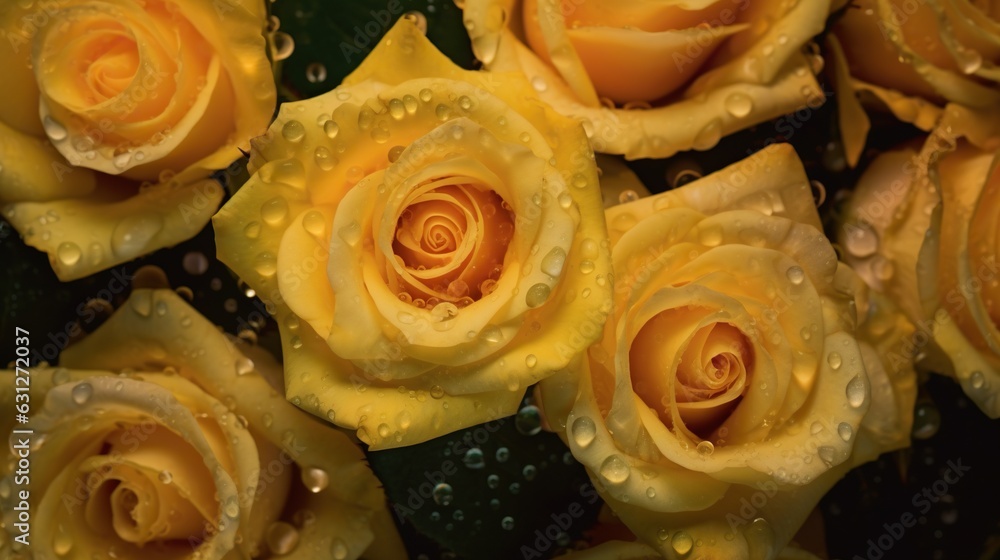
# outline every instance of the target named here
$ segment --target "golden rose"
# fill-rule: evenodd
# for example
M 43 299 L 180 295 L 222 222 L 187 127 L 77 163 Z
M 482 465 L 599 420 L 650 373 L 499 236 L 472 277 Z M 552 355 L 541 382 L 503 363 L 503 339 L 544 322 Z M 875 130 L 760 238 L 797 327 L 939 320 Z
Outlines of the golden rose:
M 5 40 L 0 56 L 7 82 L 5 100 L 0 106 L 0 201 L 4 214 L 29 244 L 47 253 L 60 280 L 75 279 L 187 239 L 199 231 L 215 211 L 223 193 L 217 182 L 205 179 L 212 171 L 225 168 L 240 156 L 238 147 L 265 130 L 275 107 L 276 92 L 266 51 L 264 2 L 260 0 L 153 0 L 124 2 L 71 0 L 40 0 L 36 2 L 3 2 L 0 6 L 0 29 Z
M 741 162 L 678 189 L 607 209 L 615 284 L 614 307 L 600 342 L 591 347 L 583 371 L 562 373 L 542 382 L 539 391 L 549 423 L 561 430 L 575 457 L 584 464 L 600 494 L 638 538 L 667 558 L 682 557 L 694 549 L 697 557 L 726 559 L 771 558 L 788 543 L 823 494 L 858 460 L 854 447 L 877 455 L 881 444 L 905 445 L 907 425 L 913 402 L 913 370 L 885 380 L 885 368 L 866 369 L 866 358 L 855 337 L 857 288 L 865 288 L 849 268 L 842 264 L 820 228 L 807 177 L 791 146 L 777 144 Z M 876 332 L 885 337 L 906 332 L 883 321 Z M 881 347 L 898 341 L 872 338 L 871 344 Z M 743 500 L 753 504 L 753 511 L 741 510 Z M 897 384 L 910 394 L 895 396 Z
M 990 137 L 994 149 L 1000 146 L 1000 53 L 1000 13 L 995 2 L 968 0 L 857 0 L 848 3 L 841 0 L 834 3 L 834 9 L 845 8 L 834 16 L 836 21 L 828 38 L 828 51 L 834 60 L 841 128 L 849 163 L 855 165 L 864 146 L 870 123 L 855 94 L 867 102 L 875 101 L 888 109 L 899 119 L 927 131 L 934 127 L 945 104 L 953 103 L 976 114 L 976 118 L 990 122 Z
M 362 64 L 340 87 L 318 98 L 284 105 L 267 138 L 254 141 L 251 178 L 214 219 L 220 259 L 234 269 L 267 302 L 281 328 L 288 398 L 320 417 L 353 429 L 374 449 L 409 445 L 514 412 L 528 386 L 577 360 L 599 333 L 610 303 L 610 259 L 593 154 L 580 125 L 545 108 L 520 75 L 462 71 L 436 50 L 413 23 L 404 19 L 397 23 Z
M 997 269 L 998 241 L 996 233 L 1000 209 L 1000 174 L 997 170 L 997 152 L 979 149 L 965 134 L 964 112 L 946 109 L 940 126 L 921 144 L 905 145 L 878 157 L 861 177 L 844 215 L 839 237 L 847 260 L 873 289 L 892 299 L 917 327 L 908 349 L 922 367 L 957 378 L 968 396 L 990 417 L 1000 417 L 997 395 L 1000 388 L 1000 274 Z
M 464 0 L 464 19 L 476 56 L 492 71 L 520 71 L 529 77 L 539 96 L 561 113 L 582 120 L 597 152 L 623 154 L 629 159 L 666 157 L 683 150 L 706 150 L 716 145 L 721 137 L 787 113 L 824 101 L 802 47 L 823 28 L 830 1 L 799 2 L 784 0 L 687 0 L 680 2 L 593 0 Z
M 13 539 L 21 533 L 15 527 L 20 491 L 30 491 L 30 549 L 38 557 L 89 558 L 276 558 L 405 558 L 380 485 L 365 463 L 362 452 L 341 432 L 321 424 L 286 401 L 280 390 L 281 370 L 265 352 L 235 344 L 171 290 L 136 289 L 124 306 L 95 332 L 63 352 L 59 369 L 38 368 L 16 373 L 19 379 L 30 379 L 31 420 L 27 425 L 13 425 L 13 415 L 5 415 L 2 427 L 14 446 L 24 437 L 30 442 L 30 483 L 26 485 L 16 474 L 15 448 L 6 446 L 0 472 L 5 551 L 28 551 Z M 14 388 L 26 386 L 7 370 L 0 399 L 8 410 L 23 399 Z M 13 428 L 34 430 L 29 436 L 10 433 Z

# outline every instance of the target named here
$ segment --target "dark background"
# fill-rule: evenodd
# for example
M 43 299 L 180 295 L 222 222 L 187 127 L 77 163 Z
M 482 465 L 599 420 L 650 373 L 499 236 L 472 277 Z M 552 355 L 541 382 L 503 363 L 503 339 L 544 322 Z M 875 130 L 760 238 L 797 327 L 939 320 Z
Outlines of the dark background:
M 370 462 L 387 489 L 412 558 L 523 559 L 523 546 L 538 548 L 542 559 L 595 536 L 591 530 L 599 508 L 583 470 L 555 435 L 545 431 L 536 434 L 530 408 L 515 417 L 406 448 L 368 454 Z M 888 454 L 848 474 L 820 503 L 829 559 L 909 559 L 976 560 L 1000 559 L 1000 422 L 988 420 L 949 378 L 924 375 L 918 397 L 916 427 L 921 435 L 910 449 Z M 188 287 L 196 309 L 226 330 L 280 354 L 276 325 L 264 318 L 262 305 L 215 257 L 214 241 L 210 224 L 192 240 L 84 279 L 60 284 L 43 254 L 25 246 L 8 223 L 0 221 L 0 332 L 11 334 L 16 326 L 30 330 L 37 358 L 51 361 L 78 327 L 89 333 L 105 319 L 110 308 L 90 301 L 100 297 L 116 308 L 128 296 L 128 289 L 113 294 L 114 278 L 127 277 L 145 264 L 163 267 L 175 288 Z M 836 215 L 838 203 L 873 156 L 920 131 L 875 114 L 868 149 L 857 170 L 846 169 L 837 143 L 835 100 L 829 99 L 824 106 L 770 122 L 723 139 L 715 149 L 658 160 L 642 160 L 628 163 L 654 193 L 677 186 L 685 175 L 710 173 L 775 140 L 793 143 L 817 187 L 820 210 L 828 225 Z M 364 27 L 379 17 L 371 14 L 396 6 L 383 0 L 326 1 L 322 0 L 279 0 L 271 6 L 281 30 L 294 38 L 295 48 L 282 65 L 284 99 L 307 98 L 331 90 L 358 63 L 388 27 L 379 25 L 375 38 Z M 405 11 L 418 10 L 427 18 L 428 37 L 460 66 L 475 67 L 459 11 L 450 0 L 401 0 L 393 21 Z M 951 460 L 971 469 L 922 515 L 913 498 L 942 477 Z M 873 543 L 908 511 L 921 519 L 885 552 L 873 549 Z M 421 495 L 440 473 L 453 490 L 450 503 Z M 13 356 L 13 334 L 0 340 L 0 356 Z M 584 512 L 564 529 L 557 522 L 570 512 Z M 482 463 L 465 453 L 475 445 L 482 451 Z M 496 455 L 500 447 L 509 450 L 505 462 Z

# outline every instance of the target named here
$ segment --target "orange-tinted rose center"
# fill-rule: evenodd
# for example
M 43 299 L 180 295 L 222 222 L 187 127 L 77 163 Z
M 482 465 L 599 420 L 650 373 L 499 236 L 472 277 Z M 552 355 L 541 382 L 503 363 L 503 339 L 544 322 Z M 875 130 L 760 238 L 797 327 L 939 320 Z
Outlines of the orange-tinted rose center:
M 751 345 L 745 335 L 735 326 L 725 323 L 712 323 L 696 329 L 684 344 L 680 339 L 687 310 L 670 310 L 657 314 L 641 328 L 634 339 L 629 353 L 631 377 L 635 391 L 649 407 L 656 411 L 666 426 L 673 426 L 675 412 L 686 428 L 701 438 L 707 439 L 727 418 L 739 402 L 753 370 L 754 357 Z
M 463 307 L 492 292 L 503 268 L 504 260 L 514 229 L 513 212 L 496 192 L 468 184 L 445 184 L 420 193 L 411 199 L 397 220 L 393 251 L 406 273 L 398 275 L 399 297 L 421 307 L 431 307 L 446 300 Z

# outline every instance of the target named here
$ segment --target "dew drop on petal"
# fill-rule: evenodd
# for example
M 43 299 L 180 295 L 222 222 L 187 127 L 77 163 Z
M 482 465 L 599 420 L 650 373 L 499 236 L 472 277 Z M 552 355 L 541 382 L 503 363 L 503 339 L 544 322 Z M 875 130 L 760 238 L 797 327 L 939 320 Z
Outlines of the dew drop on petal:
M 844 442 L 849 442 L 853 436 L 853 429 L 851 425 L 845 422 L 841 422 L 838 427 L 838 434 Z
M 84 405 L 91 397 L 93 393 L 93 388 L 90 383 L 80 383 L 74 386 L 71 392 L 72 400 L 78 405 Z
M 560 247 L 555 247 L 548 252 L 541 262 L 540 266 L 542 272 L 552 277 L 558 277 L 562 272 L 566 259 L 566 252 Z
M 334 539 L 331 549 L 331 554 L 335 560 L 344 560 L 348 557 L 349 551 L 347 546 L 342 539 Z
M 842 364 L 842 359 L 841 355 L 837 352 L 830 352 L 827 357 L 827 361 L 829 365 L 832 369 L 836 370 L 840 368 Z
M 301 477 L 303 483 L 309 491 L 315 494 L 323 491 L 329 485 L 329 475 L 324 469 L 317 467 L 302 468 Z
M 804 271 L 801 267 L 797 266 L 790 266 L 786 271 L 786 276 L 791 283 L 795 285 L 800 285 L 804 281 L 805 277 Z
M 684 555 L 688 554 L 692 550 L 694 543 L 691 536 L 684 532 L 679 532 L 674 535 L 671 544 L 674 550 L 677 554 Z
M 609 484 L 616 485 L 623 483 L 628 479 L 631 473 L 631 469 L 625 460 L 620 455 L 614 454 L 607 457 L 600 466 L 600 476 Z
M 583 448 L 588 447 L 594 440 L 596 436 L 596 425 L 590 417 L 582 416 L 575 419 L 571 426 L 571 434 L 576 444 Z
M 850 225 L 846 226 L 845 247 L 850 254 L 856 257 L 862 258 L 867 257 L 875 253 L 878 247 L 879 242 L 877 233 L 872 228 L 872 226 L 866 223 L 862 223 L 859 225 Z
M 847 399 L 851 407 L 858 408 L 864 404 L 866 397 L 866 389 L 864 380 L 859 376 L 855 376 L 848 384 L 846 390 Z
M 703 456 L 711 455 L 714 451 L 714 445 L 708 440 L 699 442 L 696 448 L 698 453 Z
M 282 137 L 291 142 L 299 142 L 305 137 L 305 127 L 300 121 L 292 119 L 286 122 L 282 127 L 281 131 Z
M 123 257 L 132 257 L 144 252 L 148 244 L 163 228 L 163 218 L 157 214 L 136 214 L 124 218 L 114 229 L 111 239 L 111 249 L 117 255 Z
M 57 255 L 58 260 L 63 264 L 67 266 L 72 266 L 79 262 L 82 255 L 82 252 L 78 245 L 72 242 L 63 242 L 58 246 Z
M 276 555 L 284 555 L 288 554 L 295 549 L 299 542 L 299 534 L 297 529 L 290 524 L 279 521 L 270 525 L 266 531 L 265 538 L 266 543 L 271 552 Z
M 747 95 L 739 91 L 728 96 L 725 101 L 725 108 L 733 117 L 741 118 L 750 114 L 753 108 L 753 103 L 751 98 Z

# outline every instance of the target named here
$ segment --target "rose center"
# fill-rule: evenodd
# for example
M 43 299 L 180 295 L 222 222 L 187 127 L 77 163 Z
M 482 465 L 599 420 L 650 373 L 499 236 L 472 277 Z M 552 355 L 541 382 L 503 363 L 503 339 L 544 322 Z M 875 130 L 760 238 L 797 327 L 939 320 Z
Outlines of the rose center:
M 750 342 L 738 328 L 728 323 L 714 323 L 696 327 L 699 315 L 686 309 L 665 311 L 651 318 L 637 333 L 630 350 L 630 368 L 634 389 L 647 405 L 657 412 L 666 425 L 674 426 L 678 421 L 697 436 L 706 439 L 724 422 L 740 400 L 753 370 L 754 358 Z M 687 336 L 676 334 L 684 332 L 687 321 L 696 324 L 689 328 Z
M 139 54 L 137 46 L 133 38 L 123 33 L 108 32 L 95 39 L 94 43 L 81 60 L 81 66 L 86 65 L 86 70 L 83 74 L 90 89 L 98 100 L 102 101 L 116 96 L 126 89 L 134 78 L 139 68 Z
M 431 307 L 445 301 L 465 306 L 491 292 L 502 271 L 507 248 L 513 233 L 513 216 L 497 192 L 469 184 L 447 184 L 445 180 L 436 180 L 433 188 L 416 191 L 398 217 L 393 244 L 394 256 L 402 266 L 397 272 L 397 285 L 400 298 L 420 306 Z

